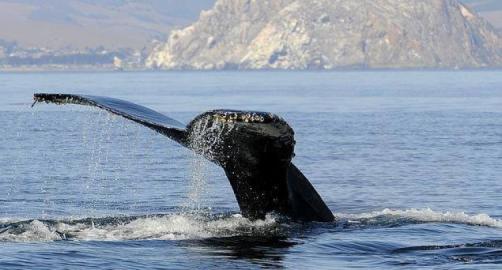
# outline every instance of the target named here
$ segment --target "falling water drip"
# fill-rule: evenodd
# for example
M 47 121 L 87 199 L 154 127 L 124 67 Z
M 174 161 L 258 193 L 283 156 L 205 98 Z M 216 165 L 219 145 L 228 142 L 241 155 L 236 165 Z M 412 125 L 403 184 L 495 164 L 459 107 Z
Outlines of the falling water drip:
M 128 135 L 127 140 L 128 144 L 135 146 L 133 147 L 129 147 L 126 159 L 126 163 L 128 166 L 130 169 L 137 158 L 137 156 L 139 151 L 147 151 L 146 149 L 140 150 L 139 143 L 140 145 L 140 139 L 142 136 L 142 130 L 139 129 L 137 125 L 131 125 L 124 121 L 124 126 L 127 130 Z M 130 209 L 135 212 L 136 212 L 140 204 L 139 203 L 140 198 L 137 193 L 137 184 L 144 179 L 131 179 L 127 184 L 127 191 L 131 199 L 132 203 L 130 206 Z
M 221 139 L 224 132 L 229 132 L 233 126 L 229 125 L 224 125 L 206 118 L 195 122 L 192 126 L 189 141 L 190 139 L 191 148 L 195 150 L 192 154 L 191 167 L 191 182 L 188 197 L 189 205 L 188 203 L 189 210 L 199 212 L 203 211 L 202 205 L 204 196 L 208 191 L 209 164 L 209 160 L 213 160 L 215 157 L 213 152 L 215 148 L 220 147 Z
M 192 152 L 191 163 L 190 161 L 191 172 L 189 189 L 188 198 L 188 207 L 191 211 L 200 212 L 202 209 L 202 199 L 204 194 L 207 187 L 208 166 L 207 161 L 200 156 Z
M 109 141 L 111 129 L 111 121 L 107 113 L 90 109 L 83 120 L 83 125 L 82 139 L 84 146 L 82 149 L 87 152 L 87 177 L 85 177 L 84 186 L 82 187 L 86 196 L 90 202 L 90 204 L 86 205 L 91 216 L 95 216 L 98 206 L 101 210 L 101 206 L 97 205 L 98 200 L 97 200 L 96 196 L 103 196 L 103 191 L 106 185 L 106 175 L 105 170 L 107 167 L 109 152 Z M 75 198 L 80 200 L 83 198 Z
M 208 163 L 203 157 L 193 152 L 191 153 L 190 168 L 190 182 L 188 194 L 188 201 L 184 207 L 186 212 L 201 212 L 203 203 L 202 201 L 204 193 L 207 188 Z M 207 122 L 197 122 L 193 132 L 190 135 L 190 141 L 192 149 L 201 149 L 205 147 L 204 140 L 204 134 L 200 131 L 204 130 L 203 125 L 207 125 Z M 207 149 L 202 150 L 206 151 Z

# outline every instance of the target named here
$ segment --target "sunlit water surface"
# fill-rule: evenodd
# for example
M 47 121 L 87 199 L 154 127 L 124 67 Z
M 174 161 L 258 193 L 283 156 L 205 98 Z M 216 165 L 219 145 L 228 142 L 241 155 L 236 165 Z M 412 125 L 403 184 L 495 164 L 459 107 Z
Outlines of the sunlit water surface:
M 280 72 L 140 73 L 76 73 L 0 74 L 0 269 L 69 269 L 83 267 L 96 269 L 227 268 L 289 267 L 299 269 L 367 268 L 374 269 L 412 268 L 465 269 L 500 269 L 502 264 L 502 71 L 477 72 L 363 72 L 285 73 Z M 281 217 L 271 216 L 259 221 L 250 221 L 240 216 L 234 196 L 222 170 L 152 131 L 95 109 L 71 106 L 38 105 L 30 109 L 33 92 L 55 92 L 103 95 L 124 99 L 153 108 L 185 123 L 202 111 L 219 108 L 271 111 L 284 117 L 295 128 L 297 142 L 295 162 L 309 178 L 338 218 L 334 224 L 299 224 L 282 222 Z

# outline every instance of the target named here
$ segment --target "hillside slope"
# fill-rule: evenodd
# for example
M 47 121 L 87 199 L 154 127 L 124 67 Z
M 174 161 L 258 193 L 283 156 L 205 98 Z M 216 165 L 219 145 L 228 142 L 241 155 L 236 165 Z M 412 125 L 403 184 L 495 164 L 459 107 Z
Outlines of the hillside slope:
M 47 48 L 53 50 L 68 48 L 79 49 L 94 48 L 102 46 L 109 50 L 119 48 L 130 48 L 139 49 L 148 45 L 154 39 L 165 39 L 173 27 L 178 27 L 189 24 L 196 20 L 201 10 L 213 6 L 213 0 L 158 0 L 140 1 L 118 0 L 0 0 L 0 40 L 11 42 L 16 42 L 19 46 L 27 48 Z
M 359 68 L 469 68 L 502 66 L 502 39 L 490 25 L 456 0 L 435 0 L 413 1 L 389 0 L 278 0 L 274 1 L 218 0 L 212 10 L 203 13 L 198 21 L 190 26 L 172 33 L 168 42 L 156 48 L 146 61 L 149 67 L 167 69 L 312 69 Z
M 498 0 L 463 0 L 460 2 L 464 3 L 474 10 L 496 28 L 500 32 L 502 32 L 502 1 Z

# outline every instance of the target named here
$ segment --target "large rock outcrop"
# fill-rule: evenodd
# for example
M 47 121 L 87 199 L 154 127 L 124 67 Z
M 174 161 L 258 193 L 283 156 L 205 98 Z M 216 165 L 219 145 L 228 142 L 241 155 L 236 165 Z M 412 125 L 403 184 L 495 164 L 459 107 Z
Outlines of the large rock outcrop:
M 417 1 L 399 0 L 218 0 L 212 10 L 202 12 L 199 20 L 189 27 L 172 32 L 167 43 L 157 46 L 146 61 L 148 67 L 166 69 L 324 69 L 347 68 L 469 68 L 502 66 L 502 39 L 489 24 L 456 0 L 423 0 Z

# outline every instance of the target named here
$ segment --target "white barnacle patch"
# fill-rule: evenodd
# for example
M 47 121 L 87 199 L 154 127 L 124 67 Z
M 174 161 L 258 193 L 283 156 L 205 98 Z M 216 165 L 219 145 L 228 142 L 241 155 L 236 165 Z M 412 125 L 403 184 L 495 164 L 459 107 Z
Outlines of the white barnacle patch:
M 261 113 L 253 112 L 216 112 L 212 115 L 212 119 L 216 122 L 231 123 L 241 122 L 246 123 L 264 123 L 266 119 Z M 269 118 L 275 118 L 275 116 L 269 114 Z

